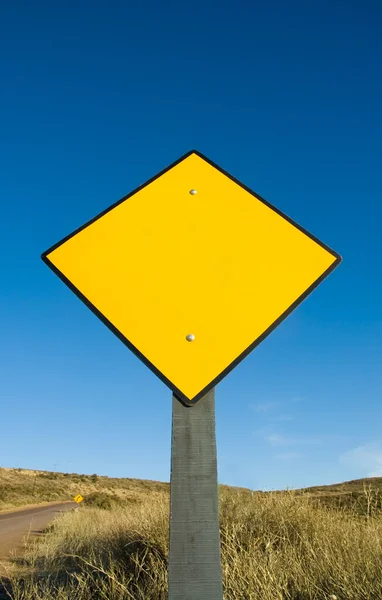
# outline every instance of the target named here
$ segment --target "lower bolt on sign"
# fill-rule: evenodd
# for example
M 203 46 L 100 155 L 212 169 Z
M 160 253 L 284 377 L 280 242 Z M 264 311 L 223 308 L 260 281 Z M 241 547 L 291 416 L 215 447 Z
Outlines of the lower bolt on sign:
M 60 278 L 172 391 L 183 404 L 192 407 L 278 326 L 323 280 L 342 261 L 339 255 L 280 211 L 197 151 L 191 151 L 164 170 L 67 236 L 42 254 L 42 259 Z

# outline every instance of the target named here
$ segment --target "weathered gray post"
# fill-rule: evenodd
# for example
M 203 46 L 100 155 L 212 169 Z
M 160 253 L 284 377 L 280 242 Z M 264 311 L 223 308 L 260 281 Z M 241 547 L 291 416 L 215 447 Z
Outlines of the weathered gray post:
M 169 600 L 222 600 L 223 596 L 220 545 L 215 420 L 215 398 L 213 389 L 193 407 L 184 406 L 174 395 L 172 406 L 171 486 L 170 517 L 170 540 L 168 574 Z

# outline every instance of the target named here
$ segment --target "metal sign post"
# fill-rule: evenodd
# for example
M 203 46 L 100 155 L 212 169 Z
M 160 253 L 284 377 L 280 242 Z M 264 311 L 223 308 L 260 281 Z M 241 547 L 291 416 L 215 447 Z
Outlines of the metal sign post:
M 215 429 L 215 403 L 214 390 L 210 390 L 202 400 L 193 407 L 185 406 L 173 395 L 172 408 L 171 484 L 170 519 L 170 541 L 168 570 L 169 600 L 222 600 L 223 596 L 220 545 L 217 468 Z

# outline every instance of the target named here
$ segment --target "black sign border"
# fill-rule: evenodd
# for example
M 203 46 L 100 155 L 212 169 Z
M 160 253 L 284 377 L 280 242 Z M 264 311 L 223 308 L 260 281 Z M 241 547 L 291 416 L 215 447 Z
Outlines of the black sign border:
M 281 323 L 286 319 L 342 261 L 341 256 L 297 223 L 230 174 L 220 167 L 197 150 L 191 150 L 182 156 L 166 168 L 103 211 L 44 252 L 41 257 L 44 262 L 89 309 L 164 383 L 170 388 L 175 396 L 186 406 L 193 406 L 201 399 L 240 363 L 246 357 Z M 197 155 L 249 193 L 306 235 L 333 256 L 335 260 L 330 266 L 291 306 L 274 321 L 270 327 L 247 348 L 225 369 L 193 398 L 189 398 L 168 379 L 91 303 L 65 276 L 49 259 L 49 254 L 84 229 L 126 200 L 173 168 L 192 154 Z

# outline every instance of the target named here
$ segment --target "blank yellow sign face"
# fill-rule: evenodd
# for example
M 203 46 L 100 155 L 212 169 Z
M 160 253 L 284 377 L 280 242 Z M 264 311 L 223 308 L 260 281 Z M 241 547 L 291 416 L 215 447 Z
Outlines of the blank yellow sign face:
M 82 496 L 82 495 L 79 494 L 74 497 L 74 501 L 77 503 L 81 503 L 84 499 Z
M 174 392 L 185 404 L 193 404 L 218 382 L 287 316 L 341 260 L 337 254 L 199 153 L 193 151 L 44 253 L 42 258 L 54 271 L 124 343 L 130 347 Z

